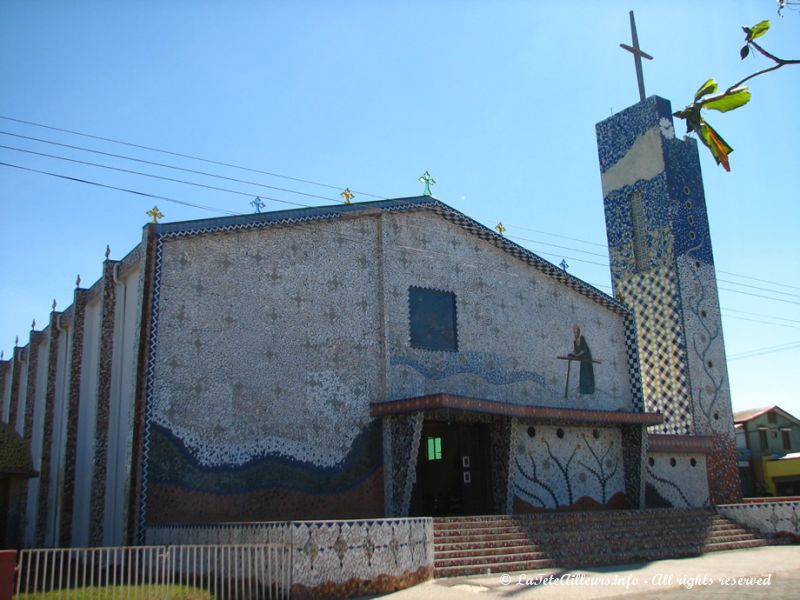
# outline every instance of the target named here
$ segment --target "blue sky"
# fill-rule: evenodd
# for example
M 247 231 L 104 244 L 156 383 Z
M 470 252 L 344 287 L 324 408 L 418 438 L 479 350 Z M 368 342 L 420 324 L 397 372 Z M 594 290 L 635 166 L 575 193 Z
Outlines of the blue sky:
M 787 11 L 781 19 L 772 0 L 727 1 L 419 2 L 342 1 L 244 2 L 60 2 L 4 0 L 0 5 L 0 115 L 228 163 L 334 186 L 328 187 L 221 166 L 1 119 L 0 145 L 187 180 L 243 192 L 226 193 L 0 148 L 0 161 L 217 208 L 212 212 L 0 165 L 0 347 L 8 358 L 16 335 L 26 341 L 32 320 L 45 325 L 53 298 L 62 310 L 70 304 L 77 273 L 88 286 L 99 277 L 106 244 L 113 258 L 122 258 L 140 239 L 147 212 L 156 202 L 170 222 L 252 210 L 248 203 L 256 194 L 267 198 L 267 211 L 291 206 L 277 201 L 330 205 L 346 185 L 357 192 L 355 201 L 418 195 L 423 189 L 416 179 L 427 169 L 437 181 L 432 191 L 441 200 L 491 226 L 502 220 L 510 238 L 558 264 L 565 256 L 572 273 L 610 292 L 594 123 L 638 101 L 633 59 L 617 45 L 630 42 L 628 10 L 635 9 L 641 47 L 656 58 L 644 64 L 647 93 L 669 98 L 677 111 L 709 76 L 725 87 L 770 64 L 757 57 L 740 62 L 741 27 L 769 18 L 773 26 L 762 43 L 777 56 L 800 59 L 800 13 Z M 751 81 L 752 103 L 735 112 L 707 117 L 733 147 L 731 174 L 717 167 L 703 148 L 701 157 L 719 283 L 734 410 L 777 404 L 800 417 L 800 395 L 794 376 L 800 353 L 800 173 L 798 155 L 800 67 L 788 67 Z M 292 190 L 287 192 L 103 156 L 17 136 L 25 136 L 192 169 Z

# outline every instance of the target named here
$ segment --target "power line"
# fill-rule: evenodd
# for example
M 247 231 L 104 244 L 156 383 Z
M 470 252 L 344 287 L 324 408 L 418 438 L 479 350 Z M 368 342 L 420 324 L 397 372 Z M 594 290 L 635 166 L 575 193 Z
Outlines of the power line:
M 255 194 L 220 187 L 163 176 L 106 165 L 50 154 L 8 146 L 0 144 L 0 148 L 61 160 L 84 165 L 152 178 L 177 183 L 199 187 L 207 189 L 245 196 L 249 198 L 253 198 Z M 300 207 L 310 207 L 310 205 L 284 200 L 266 196 L 261 196 L 262 198 L 282 203 Z
M 773 319 L 786 321 L 794 323 L 800 323 L 800 320 L 794 319 L 790 319 L 785 317 L 781 317 L 772 315 L 766 315 L 762 313 L 754 313 L 737 309 L 725 308 L 723 309 L 727 311 L 732 312 L 754 316 L 768 317 Z
M 528 238 L 517 236 L 507 235 L 508 238 L 513 239 L 517 239 L 525 241 L 568 250 L 581 253 L 599 257 L 606 258 L 608 254 L 603 254 L 560 245 L 544 242 L 539 240 L 535 240 Z M 608 266 L 607 264 L 603 266 Z
M 722 270 L 718 270 L 717 272 L 742 278 L 747 279 L 753 280 L 761 282 L 790 288 L 800 290 L 800 286 L 795 286 L 784 283 L 777 282 L 744 275 Z
M 335 186 L 310 180 L 280 174 L 201 157 L 133 143 L 106 137 L 94 135 L 72 130 L 0 115 L 0 119 L 6 120 L 47 129 L 118 144 L 141 149 L 199 161 L 261 174 L 337 190 L 341 190 L 345 186 Z M 355 193 L 380 199 L 384 197 L 353 189 Z
M 794 350 L 800 348 L 800 341 L 795 341 L 784 344 L 742 352 L 732 356 L 733 357 L 728 357 L 728 361 L 738 360 L 766 355 L 774 353 Z
M 51 176 L 63 179 L 95 186 L 129 193 L 145 197 L 162 200 L 178 204 L 210 211 L 215 212 L 220 212 L 232 215 L 240 214 L 217 208 L 176 199 L 169 197 L 119 187 L 92 181 L 36 169 L 4 162 L 0 162 L 0 165 Z
M 86 161 L 2 145 L 1 148 L 96 167 L 188 185 L 250 197 L 254 195 L 250 193 L 162 176 Z M 99 183 L 88 180 L 53 173 L 6 163 L 0 163 L 4 165 L 61 178 L 109 188 L 145 196 L 156 198 L 156 195 Z M 559 257 L 582 263 L 606 267 L 608 264 L 547 252 L 537 251 L 536 254 Z M 185 205 L 231 214 L 241 214 L 238 213 L 201 205 L 194 204 L 158 195 L 159 198 Z M 718 289 L 792 304 L 800 304 L 800 302 L 793 302 L 788 300 L 721 287 Z M 264 196 L 265 199 L 295 206 L 307 208 L 311 206 L 305 204 Z M 579 252 L 584 252 L 580 250 L 568 248 Z M 556 246 L 562 248 L 567 248 L 563 246 Z
M 344 202 L 338 199 L 299 191 L 265 184 L 257 182 L 235 178 L 158 162 L 141 159 L 118 154 L 101 151 L 85 147 L 62 143 L 50 140 L 17 134 L 4 131 L 0 131 L 0 134 L 39 142 L 120 159 L 191 173 L 245 184 L 258 186 L 274 190 L 335 202 Z M 5 146 L 0 146 L 12 149 L 17 149 Z
M 0 115 L 0 119 L 84 137 L 189 159 L 266 175 L 337 190 L 341 190 L 343 186 L 336 186 L 312 180 L 284 175 L 278 173 L 256 169 L 235 164 L 172 151 L 150 146 L 143 145 L 44 124 L 36 122 Z M 532 231 L 600 247 L 606 247 L 600 243 L 511 224 L 511 227 Z M 742 278 L 799 290 L 800 286 L 795 286 L 779 282 L 772 281 L 732 272 L 719 270 L 718 272 Z M 318 196 L 284 188 L 273 188 L 283 191 L 331 200 L 330 198 Z M 386 197 L 361 191 L 353 190 L 358 194 L 379 199 L 386 199 Z M 227 177 L 197 171 L 197 173 L 213 177 L 225 178 Z M 247 182 L 254 185 L 269 186 L 254 182 Z M 184 169 L 167 165 L 160 165 L 169 168 Z M 227 178 L 236 181 L 245 182 L 234 178 Z M 131 160 L 140 160 L 127 157 L 122 157 Z M 46 143 L 59 143 L 42 140 Z M 572 249 L 579 252 L 587 252 L 577 249 Z M 780 293 L 776 290 L 766 290 Z M 93 150 L 87 149 L 87 151 L 98 152 Z
M 745 317 L 723 314 L 724 319 L 733 319 L 754 322 L 763 324 L 767 324 L 780 327 L 796 329 L 800 329 L 800 327 L 795 326 L 782 323 L 777 323 L 768 321 L 753 319 Z
M 789 300 L 758 294 L 723 287 L 719 287 L 719 290 L 722 290 L 735 293 L 751 296 L 767 299 L 775 301 L 787 303 L 796 305 L 800 305 L 800 302 L 794 302 Z
M 788 296 L 796 298 L 800 298 L 800 295 L 787 292 L 780 291 L 753 285 L 741 283 L 729 280 L 723 279 L 719 279 L 716 281 L 726 283 L 763 291 L 767 291 Z
M 247 184 L 330 201 L 341 202 L 332 198 L 269 185 L 176 166 L 87 148 L 13 133 L 0 131 L 7 135 L 133 161 Z M 174 152 L 151 147 L 56 127 L 0 115 L 2 119 L 91 138 L 210 163 L 227 166 L 335 189 L 340 189 L 335 186 L 304 179 L 291 177 L 232 164 Z M 6 146 L 0 146 L 11 150 L 108 169 L 219 191 L 252 197 L 250 193 L 213 186 L 95 163 Z M 605 257 L 605 255 L 575 248 L 530 239 L 519 236 L 508 236 L 513 238 L 591 255 Z M 601 247 L 599 243 L 516 225 L 511 226 Z M 726 283 L 796 297 L 791 293 L 725 280 L 720 280 Z M 725 271 L 720 271 L 734 276 L 795 289 L 800 287 L 793 286 Z M 265 199 L 301 207 L 309 205 L 264 196 Z M 561 257 L 588 264 L 607 267 L 607 264 L 570 257 Z M 748 295 L 781 301 L 781 299 L 752 294 Z M 747 292 L 727 288 L 719 288 L 743 294 Z M 540 254 L 559 257 L 556 253 L 540 252 Z M 359 192 L 377 198 L 381 196 Z

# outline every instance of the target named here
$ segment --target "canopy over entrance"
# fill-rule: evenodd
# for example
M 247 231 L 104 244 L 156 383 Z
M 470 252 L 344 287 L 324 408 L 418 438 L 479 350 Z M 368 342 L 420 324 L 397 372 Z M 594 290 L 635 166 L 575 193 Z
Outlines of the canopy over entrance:
M 447 409 L 464 412 L 513 417 L 544 422 L 580 424 L 615 425 L 637 425 L 648 426 L 663 423 L 663 418 L 661 414 L 648 413 L 591 410 L 522 405 L 484 399 L 479 399 L 448 394 L 435 394 L 391 401 L 371 403 L 370 407 L 372 416 L 400 415 L 435 409 Z

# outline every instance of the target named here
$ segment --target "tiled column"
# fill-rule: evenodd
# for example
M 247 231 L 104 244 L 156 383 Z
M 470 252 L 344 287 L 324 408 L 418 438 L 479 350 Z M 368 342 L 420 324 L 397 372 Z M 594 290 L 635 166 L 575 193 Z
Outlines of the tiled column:
M 58 356 L 59 320 L 60 314 L 53 310 L 50 316 L 47 372 L 42 442 L 41 462 L 39 480 L 39 494 L 37 512 L 37 526 L 35 536 L 35 547 L 44 547 L 47 525 L 47 513 L 50 484 L 51 458 L 52 454 L 54 410 L 56 390 L 56 377 Z
M 18 415 L 20 398 L 19 397 L 20 370 L 23 354 L 23 348 L 15 345 L 11 362 L 11 387 L 10 398 L 9 419 L 8 423 L 15 428 Z
M 28 448 L 32 447 L 33 429 L 33 423 L 38 365 L 38 348 L 43 335 L 41 331 L 31 330 L 29 342 L 26 349 L 28 365 L 26 381 L 25 407 L 22 436 Z M 20 503 L 21 511 L 19 539 L 24 539 L 24 526 L 29 517 L 26 513 L 29 487 L 27 479 L 21 490 Z M 38 467 L 34 463 L 34 468 Z
M 59 544 L 62 548 L 71 546 L 75 485 L 78 416 L 80 397 L 80 391 L 85 310 L 88 296 L 88 290 L 77 287 L 74 293 L 73 310 L 73 334 L 71 348 L 71 359 L 69 367 L 69 384 L 67 414 L 67 425 L 65 451 L 65 462 L 63 492 L 63 500 L 61 510 Z
M 5 392 L 6 387 L 6 383 L 9 379 L 11 375 L 12 364 L 12 360 L 0 360 L 0 393 L 3 397 L 0 400 L 0 417 L 2 417 Z
M 129 489 L 129 498 L 127 530 L 127 544 L 144 543 L 145 525 L 140 495 L 142 490 L 145 407 L 148 375 L 147 366 L 150 344 L 150 329 L 152 317 L 154 285 L 154 274 L 157 240 L 157 224 L 148 224 L 144 228 L 140 274 L 141 279 L 140 306 L 141 314 L 138 334 L 136 384 L 131 457 L 131 479 Z
M 97 414 L 96 418 L 94 468 L 92 482 L 91 505 L 90 542 L 92 546 L 101 546 L 103 542 L 103 533 L 106 484 L 106 477 L 108 465 L 108 437 L 112 363 L 116 297 L 116 287 L 114 279 L 114 269 L 117 262 L 106 259 L 103 265 L 100 347 L 98 375 Z
M 644 481 L 642 474 L 645 457 L 645 450 L 646 426 L 632 425 L 624 425 L 621 430 L 622 440 L 622 453 L 624 473 L 625 493 L 633 508 L 644 508 Z

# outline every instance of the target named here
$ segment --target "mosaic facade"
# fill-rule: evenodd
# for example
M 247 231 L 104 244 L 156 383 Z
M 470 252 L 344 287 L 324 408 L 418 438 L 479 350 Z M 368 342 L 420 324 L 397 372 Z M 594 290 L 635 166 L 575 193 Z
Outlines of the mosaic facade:
M 708 507 L 710 503 L 706 465 L 706 457 L 702 454 L 669 454 L 652 452 L 648 454 L 645 479 L 647 506 L 655 508 L 673 507 L 677 508 Z
M 416 479 L 416 465 L 423 414 L 371 419 L 369 404 L 429 392 L 454 392 L 507 403 L 629 412 L 641 410 L 640 395 L 631 375 L 638 373 L 638 361 L 626 343 L 632 325 L 628 314 L 612 299 L 431 198 L 374 203 L 379 212 L 357 207 L 318 209 L 161 226 L 156 229 L 152 316 L 144 438 L 144 476 L 140 497 L 140 525 L 178 522 L 407 515 Z M 458 351 L 416 349 L 411 342 L 410 293 L 428 289 L 452 299 Z M 597 358 L 595 393 L 579 394 L 577 368 L 565 390 L 568 363 L 557 358 L 571 352 L 573 324 L 580 324 Z M 491 502 L 501 510 L 507 503 L 509 426 L 497 424 L 493 437 L 492 462 L 497 464 Z
M 614 296 L 631 307 L 636 320 L 643 392 L 646 409 L 664 415 L 664 424 L 652 430 L 667 434 L 713 436 L 717 439 L 713 453 L 708 456 L 711 502 L 736 501 L 739 495 L 733 444 L 733 422 L 711 244 L 700 165 L 695 141 L 676 139 L 669 101 L 654 96 L 596 125 Z
M 147 527 L 146 539 L 148 544 L 232 544 L 269 543 L 288 544 L 292 549 L 292 598 L 334 599 L 389 592 L 416 584 L 433 577 L 433 526 L 431 518 L 345 521 L 240 523 L 205 525 L 182 525 Z
M 388 217 L 384 233 L 386 291 L 386 337 L 390 363 L 387 399 L 409 398 L 434 393 L 446 393 L 530 405 L 635 411 L 629 378 L 624 316 L 613 310 L 606 310 L 591 298 L 573 293 L 570 287 L 467 231 L 458 223 L 452 224 L 423 212 L 408 212 Z M 412 347 L 409 338 L 409 290 L 412 285 L 454 293 L 456 299 L 458 352 L 432 351 Z M 565 398 L 567 363 L 557 358 L 572 352 L 573 324 L 579 324 L 594 356 L 602 362 L 595 367 L 596 387 L 594 394 L 580 395 L 577 369 L 573 368 Z
M 525 503 L 532 509 L 552 509 L 568 507 L 587 509 L 598 507 L 621 505 L 625 495 L 624 470 L 621 433 L 618 429 L 606 428 L 561 427 L 549 425 L 531 425 L 517 422 L 514 427 L 511 467 L 512 486 L 515 497 L 515 512 L 525 512 Z
M 795 542 L 800 541 L 800 502 L 795 500 L 789 501 L 777 501 L 717 505 L 715 509 L 717 513 L 730 519 L 747 528 L 778 537 L 783 537 Z

